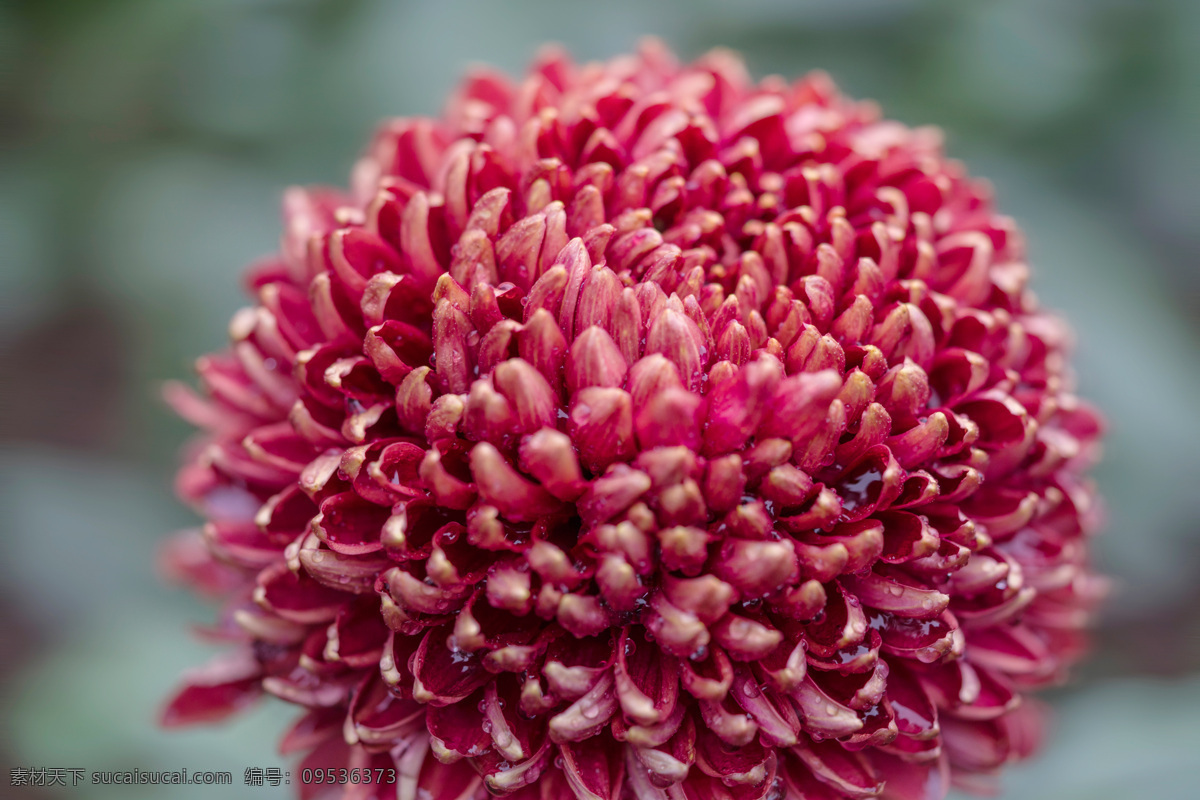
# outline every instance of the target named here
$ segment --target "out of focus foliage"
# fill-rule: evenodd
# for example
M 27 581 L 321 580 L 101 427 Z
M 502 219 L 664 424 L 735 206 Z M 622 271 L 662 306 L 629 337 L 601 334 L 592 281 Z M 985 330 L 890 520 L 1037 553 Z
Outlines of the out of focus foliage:
M 187 431 L 160 406 L 154 382 L 187 374 L 190 357 L 221 346 L 229 317 L 240 304 L 238 274 L 248 261 L 275 246 L 279 192 L 289 183 L 341 183 L 376 120 L 388 115 L 432 113 L 466 66 L 480 61 L 518 72 L 542 42 L 559 41 L 584 61 L 629 49 L 642 34 L 658 34 L 687 57 L 719 44 L 741 50 L 757 75 L 825 69 L 851 94 L 878 99 L 891 117 L 946 129 L 949 150 L 996 184 L 1000 206 L 1026 229 L 1040 297 L 1069 314 L 1079 334 L 1080 387 L 1107 412 L 1114 428 L 1100 478 L 1110 506 L 1110 525 L 1097 551 L 1116 583 L 1093 663 L 1060 697 L 1061 732 L 1044 758 L 1009 777 L 1010 796 L 1026 798 L 1191 797 L 1188 759 L 1200 744 L 1188 712 L 1200 697 L 1200 497 L 1193 488 L 1200 434 L 1191 405 L 1199 394 L 1200 248 L 1195 225 L 1200 216 L 1200 4 L 1190 0 L 1019 0 L 971 3 L 909 0 L 609 0 L 603 3 L 335 0 L 23 0 L 0 5 L 0 369 L 0 516 L 5 558 L 0 561 L 0 696 L 4 708 L 0 766 L 54 766 L 93 769 L 229 769 L 236 785 L 221 796 L 265 797 L 278 790 L 239 786 L 244 767 L 283 765 L 271 747 L 274 707 L 232 729 L 181 734 L 154 729 L 155 705 L 201 646 L 180 633 L 179 618 L 205 622 L 211 613 L 156 582 L 153 551 L 166 532 L 194 521 L 169 499 L 169 475 Z M 88 787 L 64 790 L 63 797 L 205 797 L 204 788 Z

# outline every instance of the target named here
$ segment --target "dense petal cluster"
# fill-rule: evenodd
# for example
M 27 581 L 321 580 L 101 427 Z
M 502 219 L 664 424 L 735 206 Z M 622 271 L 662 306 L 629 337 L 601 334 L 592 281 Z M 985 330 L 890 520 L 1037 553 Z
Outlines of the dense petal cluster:
M 839 94 L 825 75 L 752 82 L 735 56 L 717 51 L 685 66 L 652 42 L 635 55 L 583 66 L 548 51 L 520 84 L 488 71 L 466 79 L 441 118 L 387 122 L 354 170 L 350 190 L 290 189 L 281 251 L 248 273 L 256 304 L 234 316 L 231 349 L 198 362 L 205 397 L 174 385 L 171 402 L 205 432 L 179 476 L 179 490 L 209 521 L 166 552 L 168 568 L 228 601 L 212 636 L 237 642 L 235 651 L 196 672 L 165 711 L 168 724 L 220 719 L 265 691 L 306 709 L 282 743 L 310 768 L 393 770 L 396 783 L 347 785 L 347 797 L 580 799 L 940 798 L 951 780 L 973 788 L 1037 743 L 1039 722 L 1022 693 L 1063 676 L 1099 587 L 1087 568 L 1086 537 L 1097 516 L 1085 472 L 1098 455 L 1099 418 L 1071 394 L 1065 326 L 1037 308 L 1016 227 L 993 211 L 988 189 L 941 155 L 938 131 L 906 128 Z

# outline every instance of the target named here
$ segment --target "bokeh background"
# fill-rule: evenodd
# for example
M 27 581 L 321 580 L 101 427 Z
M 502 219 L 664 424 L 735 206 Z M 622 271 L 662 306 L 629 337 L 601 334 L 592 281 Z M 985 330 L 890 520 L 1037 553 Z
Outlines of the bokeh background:
M 1106 461 L 1098 474 L 1110 507 L 1110 526 L 1097 545 L 1099 563 L 1117 582 L 1097 634 L 1098 652 L 1072 685 L 1050 695 L 1059 712 L 1056 735 L 1040 760 L 1009 771 L 1006 798 L 1194 798 L 1200 688 L 1200 433 L 1195 405 L 1200 395 L 1200 207 L 1200 4 L 1192 0 L 1026 0 L 966 3 L 907 0 L 606 0 L 602 3 L 339 0 L 25 0 L 0 4 L 0 736 L 0 795 L 8 797 L 173 798 L 288 796 L 282 789 L 241 787 L 245 766 L 285 766 L 273 749 L 285 710 L 269 704 L 225 729 L 168 734 L 154 728 L 155 710 L 181 670 L 208 656 L 184 626 L 205 623 L 211 612 L 155 578 L 152 555 L 165 534 L 195 522 L 171 497 L 171 472 L 187 431 L 158 401 L 158 382 L 188 374 L 192 357 L 223 345 L 228 318 L 240 304 L 238 272 L 278 240 L 278 196 L 288 183 L 340 182 L 379 117 L 433 112 L 464 68 L 480 61 L 519 71 L 543 41 L 560 41 L 585 60 L 630 49 L 642 34 L 659 34 L 686 57 L 721 43 L 743 51 L 756 75 L 826 69 L 853 95 L 876 98 L 895 119 L 944 126 L 951 152 L 994 181 L 1002 208 L 1024 224 L 1042 300 L 1068 313 L 1077 328 L 1079 384 L 1112 420 Z M 10 788 L 11 767 L 221 770 L 234 772 L 233 788 L 83 787 L 55 791 Z

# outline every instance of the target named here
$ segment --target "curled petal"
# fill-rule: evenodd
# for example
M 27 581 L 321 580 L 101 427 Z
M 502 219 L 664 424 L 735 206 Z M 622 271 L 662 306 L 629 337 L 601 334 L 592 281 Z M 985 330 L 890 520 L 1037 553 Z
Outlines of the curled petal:
M 774 688 L 786 694 L 795 689 L 805 677 L 807 666 L 806 651 L 807 645 L 803 638 L 790 643 L 786 639 L 759 663 L 758 670 Z
M 361 599 L 341 609 L 335 621 L 328 630 L 324 657 L 328 661 L 338 661 L 355 668 L 378 665 L 388 636 L 388 630 L 381 619 L 378 598 L 370 597 Z
M 683 686 L 694 698 L 705 700 L 718 700 L 725 696 L 732 684 L 733 678 L 733 667 L 729 658 L 719 646 L 700 648 L 682 663 L 681 681 Z
M 714 623 L 728 611 L 736 595 L 734 588 L 714 575 L 705 575 L 690 579 L 678 578 L 667 574 L 663 588 L 667 599 L 678 608 L 692 613 L 706 625 Z
M 618 699 L 625 717 L 632 722 L 641 725 L 653 725 L 663 720 L 673 712 L 679 692 L 678 662 L 674 657 L 662 655 L 652 643 L 645 641 L 644 634 L 637 630 L 624 629 L 618 638 L 614 674 Z
M 644 472 L 632 469 L 623 464 L 616 464 L 601 477 L 593 482 L 578 504 L 578 510 L 586 526 L 606 521 L 619 512 L 625 510 L 639 497 L 651 487 L 652 482 Z
M 894 712 L 899 732 L 907 736 L 920 740 L 936 737 L 939 731 L 937 711 L 925 690 L 921 681 L 908 669 L 897 661 L 890 670 L 887 684 L 888 698 Z
M 579 800 L 616 800 L 620 793 L 624 778 L 624 760 L 619 746 L 610 742 L 590 740 L 585 742 L 563 743 L 559 748 L 563 763 L 562 770 L 571 789 Z
M 527 362 L 519 358 L 514 358 L 497 365 L 494 371 L 494 379 L 497 390 L 507 398 L 517 418 L 518 425 L 523 432 L 532 432 L 547 426 L 552 426 L 556 420 L 557 402 L 554 391 L 540 372 Z
M 425 634 L 412 658 L 413 696 L 418 702 L 441 706 L 461 702 L 487 681 L 489 675 L 481 666 L 478 658 L 466 653 L 450 649 L 446 643 L 448 632 L 445 628 L 431 628 Z
M 618 707 L 613 674 L 609 671 L 604 673 L 590 690 L 563 711 L 550 718 L 548 725 L 550 739 L 558 743 L 582 741 L 591 737 L 608 723 Z
M 841 579 L 844 586 L 860 598 L 864 604 L 898 616 L 925 619 L 936 617 L 946 609 L 949 603 L 949 597 L 941 592 L 910 585 L 874 572 L 863 575 L 846 575 Z
M 425 707 L 410 698 L 403 698 L 392 695 L 378 673 L 369 673 L 351 698 L 345 733 L 348 742 L 375 745 L 385 744 L 420 730 L 426 720 Z
M 378 574 L 389 567 L 390 563 L 380 555 L 350 556 L 335 551 L 321 549 L 314 537 L 312 541 L 306 540 L 305 545 L 300 547 L 298 553 L 299 562 L 305 572 L 320 584 L 339 591 L 367 594 L 374 592 L 374 587 Z
M 797 443 L 812 436 L 823 420 L 830 403 L 836 396 L 842 385 L 841 377 L 833 369 L 790 376 L 781 380 L 775 390 L 771 404 L 771 412 L 765 416 L 757 434 L 761 437 L 782 437 Z
M 806 625 L 806 633 L 810 651 L 825 656 L 831 656 L 839 650 L 863 641 L 869 629 L 868 620 L 857 597 L 843 589 L 838 582 L 825 585 L 826 600 L 823 610 L 823 614 Z
M 717 576 L 740 591 L 744 598 L 760 597 L 794 581 L 800 569 L 793 543 L 786 539 L 772 542 L 729 539 L 722 545 L 716 571 Z
M 518 350 L 521 357 L 535 367 L 550 383 L 557 392 L 562 384 L 562 368 L 567 350 L 567 342 L 558 326 L 558 322 L 550 312 L 543 308 L 535 311 L 521 329 L 517 331 Z
M 562 627 L 577 637 L 596 636 L 612 624 L 612 612 L 602 604 L 600 598 L 571 593 L 567 593 L 560 599 L 557 609 L 557 620 Z
M 521 441 L 520 450 L 520 463 L 523 470 L 538 480 L 546 491 L 561 500 L 570 501 L 576 500 L 584 490 L 585 485 L 570 437 L 550 428 L 544 428 Z
M 845 797 L 862 798 L 876 796 L 883 788 L 883 784 L 878 778 L 867 759 L 858 754 L 847 751 L 839 743 L 831 741 L 819 742 L 808 739 L 791 750 L 818 780 L 842 793 Z
M 718 779 L 727 785 L 756 786 L 765 782 L 768 772 L 768 761 L 771 755 L 770 750 L 757 740 L 741 745 L 730 745 L 721 738 L 702 728 L 698 731 L 696 743 L 696 765 L 699 771 Z
M 754 719 L 758 726 L 760 738 L 764 744 L 773 747 L 789 747 L 797 743 L 801 728 L 801 722 L 790 700 L 770 687 L 760 686 L 749 671 L 742 668 L 736 673 L 730 696 Z
M 958 631 L 957 623 L 948 611 L 932 620 L 899 616 L 879 611 L 871 613 L 870 626 L 881 633 L 883 652 L 895 655 L 911 658 L 927 663 L 937 660 L 952 649 Z
M 334 551 L 350 555 L 358 555 L 377 551 L 384 548 L 380 535 L 384 524 L 391 515 L 388 508 L 366 502 L 355 494 L 347 492 L 329 498 L 321 504 L 321 512 L 312 521 L 313 532 Z
M 553 693 L 562 698 L 574 700 L 584 695 L 609 671 L 615 657 L 611 636 L 606 635 L 590 638 L 560 638 L 550 645 L 542 670 L 546 681 Z
M 950 425 L 945 414 L 939 410 L 907 431 L 887 438 L 885 442 L 902 467 L 911 468 L 927 461 L 943 447 L 949 437 Z
M 352 597 L 352 595 L 324 586 L 302 571 L 297 574 L 287 569 L 286 564 L 277 563 L 260 573 L 254 593 L 254 599 L 260 605 L 288 621 L 306 624 L 329 621 L 335 617 L 340 606 Z
M 771 652 L 782 642 L 783 634 L 768 624 L 729 613 L 711 627 L 713 637 L 735 660 L 750 661 L 762 659 Z
M 401 611 L 407 610 L 420 614 L 441 615 L 459 609 L 470 592 L 471 586 L 458 586 L 447 588 L 431 585 L 413 574 L 398 567 L 394 567 L 381 574 L 377 582 L 377 588 L 381 583 L 386 593 Z
M 652 759 L 650 763 L 655 766 L 648 766 L 640 756 L 640 752 L 636 747 L 626 746 L 625 751 L 625 773 L 627 784 L 637 797 L 647 800 L 667 800 L 668 796 L 666 792 L 652 782 L 652 776 L 658 777 L 663 774 Z M 677 759 L 667 756 L 670 760 L 667 764 L 667 774 L 673 776 L 682 771 L 676 766 Z
M 470 507 L 477 497 L 477 492 L 473 484 L 452 473 L 447 467 L 447 460 L 439 447 L 434 446 L 424 453 L 419 469 L 419 477 L 430 489 L 438 503 L 447 508 L 462 510 Z M 465 466 L 461 453 L 455 453 L 451 451 L 446 454 L 458 462 L 457 466 Z M 461 473 L 462 469 L 455 470 Z
M 507 518 L 515 521 L 532 520 L 544 515 L 554 513 L 561 509 L 561 502 L 544 489 L 522 477 L 491 443 L 481 442 L 472 449 L 470 457 L 471 471 L 482 499 L 495 507 Z
M 674 711 L 664 719 L 650 726 L 632 725 L 625 728 L 623 737 L 625 741 L 640 748 L 656 748 L 670 741 L 678 742 L 680 736 L 690 730 L 690 720 L 688 703 L 675 703 Z M 620 740 L 619 727 L 624 725 L 624 718 L 614 720 L 614 735 Z
M 706 727 L 722 741 L 734 747 L 745 746 L 754 740 L 758 731 L 757 723 L 727 696 L 715 699 L 703 699 L 698 702 L 701 717 Z
M 791 694 L 803 721 L 805 732 L 836 738 L 854 733 L 863 727 L 863 723 L 854 711 L 831 698 L 824 690 L 820 688 L 809 674 Z
M 515 792 L 521 788 L 535 784 L 551 764 L 555 747 L 549 740 L 545 740 L 538 749 L 528 758 L 515 764 L 504 759 L 497 753 L 489 753 L 476 762 L 482 767 L 485 784 L 490 791 L 496 793 Z

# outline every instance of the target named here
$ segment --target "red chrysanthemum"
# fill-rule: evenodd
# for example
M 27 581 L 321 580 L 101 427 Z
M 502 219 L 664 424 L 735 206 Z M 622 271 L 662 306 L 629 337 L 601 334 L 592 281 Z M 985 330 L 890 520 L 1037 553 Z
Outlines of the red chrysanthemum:
M 298 770 L 337 768 L 347 797 L 652 799 L 940 798 L 951 779 L 972 788 L 1035 745 L 1040 725 L 1021 693 L 1063 676 L 1097 592 L 1085 545 L 1096 512 L 1085 472 L 1098 454 L 1099 418 L 1071 394 L 1066 327 L 1035 304 L 1018 229 L 993 211 L 989 190 L 941 155 L 939 133 L 882 120 L 875 106 L 841 97 L 825 75 L 751 83 L 736 57 L 718 51 L 684 67 L 654 43 L 635 56 L 579 67 L 554 51 L 518 85 L 492 72 L 469 77 L 440 118 L 386 122 L 354 171 L 351 191 L 289 189 L 281 253 L 249 271 L 256 305 L 234 316 L 231 349 L 198 362 L 207 400 L 172 386 L 172 404 L 206 432 L 179 476 L 179 491 L 209 519 L 202 533 L 168 549 L 168 568 L 229 599 L 215 635 L 242 643 L 233 654 L 198 671 L 165 711 L 167 724 L 220 719 L 264 691 L 307 709 L 283 739 L 283 751 L 307 753 Z

